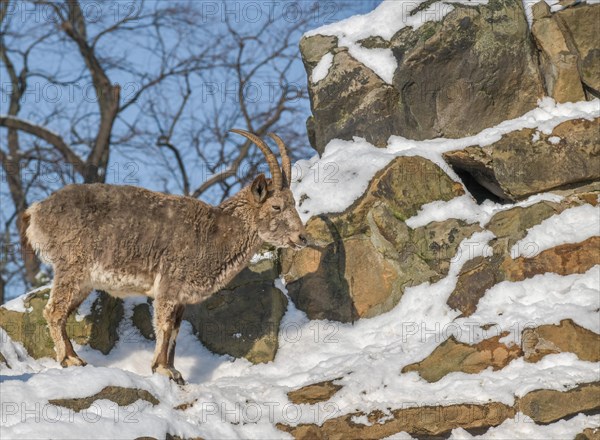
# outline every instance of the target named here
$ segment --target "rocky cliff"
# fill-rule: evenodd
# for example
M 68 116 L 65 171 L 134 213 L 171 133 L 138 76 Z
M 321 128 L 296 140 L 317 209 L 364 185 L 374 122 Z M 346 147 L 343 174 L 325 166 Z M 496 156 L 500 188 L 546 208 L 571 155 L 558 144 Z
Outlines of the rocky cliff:
M 311 31 L 299 42 L 308 78 L 312 115 L 307 122 L 310 142 L 320 155 L 297 163 L 293 189 L 312 244 L 301 251 L 283 250 L 256 260 L 225 289 L 200 305 L 187 308 L 181 372 L 202 384 L 159 403 L 147 390 L 127 388 L 125 379 L 83 397 L 48 400 L 70 408 L 106 399 L 126 405 L 141 398 L 149 415 L 156 404 L 173 419 L 204 416 L 208 392 L 218 404 L 255 405 L 273 401 L 300 409 L 298 418 L 270 414 L 248 424 L 227 420 L 226 436 L 254 436 L 256 426 L 269 426 L 269 436 L 290 435 L 296 438 L 381 438 L 396 434 L 401 438 L 487 438 L 598 438 L 600 337 L 600 99 L 598 24 L 600 5 L 575 2 L 524 4 L 515 0 L 385 2 L 373 12 Z M 92 359 L 112 368 L 133 352 L 146 359 L 152 351 L 151 303 L 144 300 L 122 302 L 97 293 L 79 309 L 68 325 L 69 334 Z M 54 351 L 41 315 L 49 291 L 41 289 L 0 308 L 0 324 L 8 338 L 0 346 L 0 368 L 5 372 L 38 369 Z M 144 377 L 145 369 L 126 365 Z M 199 368 L 189 358 L 205 361 Z
M 424 322 L 440 323 L 433 310 L 435 301 L 442 301 L 454 318 L 440 322 L 460 327 L 474 316 L 482 333 L 496 327 L 496 335 L 471 339 L 446 334 L 429 354 L 401 369 L 402 373 L 415 372 L 427 382 L 436 382 L 460 372 L 475 375 L 485 370 L 500 371 L 517 362 L 536 363 L 549 354 L 569 352 L 598 366 L 600 359 L 600 327 L 567 312 L 575 298 L 555 301 L 547 285 L 548 312 L 561 314 L 563 319 L 549 319 L 531 307 L 530 326 L 522 326 L 518 344 L 506 342 L 514 331 L 498 323 L 528 320 L 505 303 L 520 302 L 507 292 L 524 282 L 533 287 L 537 277 L 555 275 L 566 277 L 598 272 L 600 261 L 600 219 L 598 212 L 600 181 L 600 135 L 597 75 L 600 45 L 596 37 L 600 5 L 578 4 L 549 6 L 543 1 L 524 11 L 521 1 L 493 0 L 479 4 L 464 1 L 443 9 L 441 1 L 408 6 L 396 17 L 391 2 L 361 19 L 353 18 L 312 31 L 303 38 L 300 45 L 308 77 L 312 114 L 307 123 L 310 141 L 322 158 L 301 169 L 306 172 L 320 163 L 337 163 L 340 177 L 345 171 L 344 155 L 360 154 L 355 146 L 366 143 L 383 149 L 390 162 L 372 177 L 365 192 L 341 212 L 321 213 L 310 204 L 312 193 L 301 181 L 296 187 L 311 214 L 306 226 L 318 246 L 297 252 L 282 252 L 282 269 L 290 299 L 311 318 L 353 322 L 392 310 L 414 286 L 431 285 L 432 292 L 445 283 L 444 294 L 428 296 L 425 288 L 420 301 L 431 303 L 432 312 L 419 316 L 402 317 L 420 329 Z M 418 436 L 443 435 L 456 428 L 485 430 L 524 414 L 535 423 L 551 423 L 582 413 L 598 413 L 600 404 L 581 400 L 571 406 L 569 392 L 580 397 L 578 389 L 563 393 L 548 390 L 540 383 L 535 392 L 516 398 L 512 407 L 493 407 L 494 403 L 454 406 L 448 402 L 429 406 L 430 418 L 423 407 L 347 414 L 320 425 L 282 426 L 297 438 L 379 438 L 402 431 Z M 572 237 L 559 223 L 579 210 L 585 234 Z M 463 245 L 484 242 L 485 252 L 473 252 L 457 267 Z M 599 302 L 590 295 L 587 309 L 597 316 Z M 594 397 L 598 399 L 597 382 L 583 385 Z M 444 409 L 454 416 L 430 419 Z M 483 311 L 500 298 L 494 313 Z M 595 425 L 580 438 L 593 438 Z M 562 412 L 553 413 L 551 399 Z M 553 439 L 558 431 L 549 430 L 547 436 Z M 380 66 L 387 62 L 388 73 Z
M 541 96 L 551 96 L 559 102 L 578 101 L 598 96 L 599 59 L 597 38 L 598 6 L 579 4 L 552 14 L 547 3 L 541 2 L 532 9 L 533 23 L 529 28 L 522 1 L 517 0 L 491 0 L 487 2 L 465 1 L 446 3 L 441 1 L 413 2 L 405 5 L 400 13 L 389 8 L 378 8 L 363 23 L 353 18 L 309 32 L 299 44 L 309 79 L 312 115 L 307 122 L 309 137 L 314 148 L 321 153 L 330 140 L 361 136 L 374 145 L 384 147 L 391 134 L 419 140 L 441 137 L 456 138 L 468 136 L 533 109 Z M 386 64 L 388 73 L 380 68 Z

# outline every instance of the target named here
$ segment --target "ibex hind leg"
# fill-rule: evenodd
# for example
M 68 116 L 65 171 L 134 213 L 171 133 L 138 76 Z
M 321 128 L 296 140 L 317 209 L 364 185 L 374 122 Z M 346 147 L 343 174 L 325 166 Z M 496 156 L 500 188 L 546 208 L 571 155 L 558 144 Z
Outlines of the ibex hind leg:
M 179 305 L 175 316 L 173 328 L 170 338 L 168 346 L 167 361 L 169 367 L 174 368 L 174 360 L 176 344 L 176 340 L 178 335 L 185 307 L 184 305 Z
M 73 366 L 82 366 L 86 364 L 75 352 L 66 332 L 66 325 L 69 314 L 78 307 L 89 293 L 82 290 L 79 282 L 71 278 L 65 278 L 58 275 L 55 278 L 48 302 L 44 310 L 43 314 L 48 324 L 49 330 L 55 346 L 56 358 L 59 363 L 64 367 Z
M 173 362 L 175 346 L 175 341 L 181 320 L 181 316 L 183 312 L 183 306 L 174 302 L 158 297 L 154 303 L 154 323 L 156 339 L 156 344 L 153 362 L 151 371 L 165 375 L 179 384 L 185 383 L 180 373 L 174 367 Z

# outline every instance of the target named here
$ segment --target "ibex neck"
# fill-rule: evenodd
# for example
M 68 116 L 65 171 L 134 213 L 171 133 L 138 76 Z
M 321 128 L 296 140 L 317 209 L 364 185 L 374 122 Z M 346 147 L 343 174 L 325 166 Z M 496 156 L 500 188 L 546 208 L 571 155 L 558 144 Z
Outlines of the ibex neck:
M 233 262 L 237 262 L 240 270 L 246 265 L 254 254 L 259 250 L 263 243 L 258 234 L 256 222 L 256 209 L 249 203 L 244 189 L 234 196 L 222 202 L 219 207 L 223 212 L 232 216 L 236 217 L 243 226 L 242 231 L 242 235 L 236 240 L 231 241 L 233 245 L 230 250 L 229 260 Z

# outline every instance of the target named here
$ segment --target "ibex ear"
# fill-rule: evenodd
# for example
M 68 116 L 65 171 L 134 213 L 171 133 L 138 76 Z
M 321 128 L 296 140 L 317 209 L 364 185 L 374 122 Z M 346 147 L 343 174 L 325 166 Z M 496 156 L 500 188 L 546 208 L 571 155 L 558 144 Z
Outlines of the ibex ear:
M 255 201 L 259 203 L 263 203 L 267 197 L 268 189 L 268 184 L 264 174 L 260 174 L 260 175 L 256 177 L 251 186 L 251 192 L 253 196 Z

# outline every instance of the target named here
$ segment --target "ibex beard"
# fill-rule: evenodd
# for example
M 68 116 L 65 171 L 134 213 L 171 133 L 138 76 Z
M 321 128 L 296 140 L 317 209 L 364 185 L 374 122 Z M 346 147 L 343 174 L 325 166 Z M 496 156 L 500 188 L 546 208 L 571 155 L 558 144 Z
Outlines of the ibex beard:
M 217 206 L 211 206 L 191 197 L 168 195 L 136 187 L 96 184 L 66 186 L 42 201 L 34 204 L 25 212 L 22 223 L 28 240 L 44 261 L 54 267 L 54 280 L 49 299 L 44 312 L 55 347 L 57 361 L 64 367 L 86 364 L 76 353 L 66 333 L 66 322 L 69 314 L 76 310 L 93 289 L 102 290 L 114 296 L 145 295 L 154 298 L 154 322 L 156 345 L 151 371 L 163 374 L 179 383 L 183 383 L 182 375 L 174 368 L 175 346 L 185 304 L 201 302 L 221 289 L 248 264 L 253 255 L 266 243 L 279 247 L 302 248 L 306 243 L 304 227 L 295 207 L 295 200 L 290 189 L 291 165 L 284 143 L 277 135 L 269 133 L 280 150 L 282 169 L 271 149 L 257 136 L 243 130 L 232 130 L 258 146 L 265 156 L 270 168 L 272 180 L 260 174 L 251 184 Z

